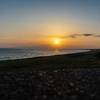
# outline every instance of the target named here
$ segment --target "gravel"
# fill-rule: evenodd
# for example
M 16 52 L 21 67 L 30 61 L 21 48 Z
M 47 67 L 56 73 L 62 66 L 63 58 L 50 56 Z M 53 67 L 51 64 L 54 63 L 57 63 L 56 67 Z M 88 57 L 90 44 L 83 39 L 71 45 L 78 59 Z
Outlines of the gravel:
M 69 70 L 60 70 L 41 72 L 30 72 L 12 73 L 0 74 L 0 100 L 100 100 L 100 68 L 96 69 L 87 69 Z

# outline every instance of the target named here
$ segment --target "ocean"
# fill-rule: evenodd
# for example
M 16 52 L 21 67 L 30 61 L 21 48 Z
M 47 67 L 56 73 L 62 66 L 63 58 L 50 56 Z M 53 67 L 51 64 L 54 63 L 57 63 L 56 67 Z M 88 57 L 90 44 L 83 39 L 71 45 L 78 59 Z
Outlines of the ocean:
M 8 50 L 8 48 L 4 49 L 6 48 L 1 48 L 0 51 L 0 61 L 12 60 L 19 59 L 31 58 L 35 57 L 46 56 L 56 55 L 65 54 L 77 53 L 82 52 L 86 52 L 90 50 L 74 50 L 62 49 L 58 50 L 50 49 L 13 49 L 9 48 Z

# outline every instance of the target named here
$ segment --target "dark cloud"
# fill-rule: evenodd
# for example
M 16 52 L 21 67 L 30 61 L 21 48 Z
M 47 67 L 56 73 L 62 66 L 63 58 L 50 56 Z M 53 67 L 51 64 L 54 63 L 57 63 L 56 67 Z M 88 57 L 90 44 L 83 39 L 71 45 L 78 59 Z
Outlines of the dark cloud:
M 90 37 L 88 36 L 95 37 L 100 37 L 100 35 L 88 34 L 72 34 L 68 36 L 46 36 L 49 37 L 53 37 L 65 39 L 68 38 L 76 38 L 81 36 Z
M 76 38 L 77 36 L 81 36 L 78 34 L 72 34 L 69 36 L 67 37 Z
M 98 36 L 94 36 L 96 37 L 100 37 L 100 35 L 96 35 Z
M 92 36 L 94 34 L 81 34 L 84 36 Z
M 69 36 L 67 37 L 76 38 L 77 36 L 81 36 L 90 37 L 88 36 L 96 37 L 100 37 L 100 35 L 88 34 L 79 34 L 81 35 L 77 34 L 72 34 Z

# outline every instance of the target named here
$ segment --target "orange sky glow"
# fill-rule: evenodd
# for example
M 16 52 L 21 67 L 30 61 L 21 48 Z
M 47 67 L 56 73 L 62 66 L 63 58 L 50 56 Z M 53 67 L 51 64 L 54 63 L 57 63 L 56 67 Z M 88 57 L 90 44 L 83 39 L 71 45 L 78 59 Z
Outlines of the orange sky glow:
M 46 1 L 44 0 L 39 3 L 40 2 L 34 1 L 35 0 L 29 2 L 25 0 L 22 2 L 23 0 L 19 1 L 12 1 L 6 2 L 2 1 L 0 4 L 1 9 L 0 11 L 1 15 L 0 20 L 0 48 L 24 48 L 43 49 L 83 49 L 100 48 L 100 16 L 99 11 L 100 5 L 99 7 L 100 2 L 99 1 L 94 3 L 94 1 L 88 2 L 87 0 L 87 3 L 83 1 L 71 2 L 69 0 L 56 2 L 54 0 Z M 57 45 L 55 42 L 57 39 L 59 42 Z

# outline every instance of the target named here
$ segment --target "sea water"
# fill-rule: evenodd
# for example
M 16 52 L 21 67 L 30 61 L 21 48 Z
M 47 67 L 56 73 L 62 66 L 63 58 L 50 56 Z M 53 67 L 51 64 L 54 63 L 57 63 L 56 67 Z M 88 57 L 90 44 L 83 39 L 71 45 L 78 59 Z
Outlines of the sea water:
M 3 48 L 1 49 L 0 50 L 0 61 L 10 60 L 21 59 L 30 58 L 44 56 L 58 55 L 63 54 L 69 54 L 73 53 L 86 52 L 90 50 L 73 50 L 63 49 L 65 50 L 61 49 L 60 50 L 48 49 L 14 49 L 8 48 L 10 49 L 6 48 L 7 49 Z

